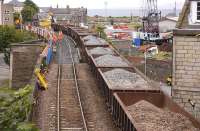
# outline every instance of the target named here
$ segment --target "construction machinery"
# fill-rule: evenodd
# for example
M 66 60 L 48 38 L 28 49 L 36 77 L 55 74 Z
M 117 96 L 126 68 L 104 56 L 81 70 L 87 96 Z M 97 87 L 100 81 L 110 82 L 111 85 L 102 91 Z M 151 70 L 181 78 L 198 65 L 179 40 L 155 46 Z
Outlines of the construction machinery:
M 143 20 L 142 18 L 143 24 L 143 32 L 148 33 L 150 33 L 154 35 L 155 36 L 159 37 L 159 21 L 161 17 L 161 11 L 158 10 L 157 1 L 158 0 L 144 0 L 143 3 L 144 1 L 143 6 L 144 6 L 143 11 Z

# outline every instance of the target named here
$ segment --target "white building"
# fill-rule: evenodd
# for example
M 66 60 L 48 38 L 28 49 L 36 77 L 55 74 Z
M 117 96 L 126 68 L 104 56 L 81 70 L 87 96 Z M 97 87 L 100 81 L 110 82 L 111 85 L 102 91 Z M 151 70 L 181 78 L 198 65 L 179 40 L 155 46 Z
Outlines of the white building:
M 196 29 L 200 29 L 200 0 L 186 0 L 182 10 L 182 13 L 180 13 L 179 20 L 177 24 L 177 28 L 185 28 Z
M 173 30 L 174 29 L 175 29 L 178 19 L 178 17 L 166 17 L 165 19 L 160 21 L 159 24 L 159 30 L 161 33 L 165 32 L 169 32 Z

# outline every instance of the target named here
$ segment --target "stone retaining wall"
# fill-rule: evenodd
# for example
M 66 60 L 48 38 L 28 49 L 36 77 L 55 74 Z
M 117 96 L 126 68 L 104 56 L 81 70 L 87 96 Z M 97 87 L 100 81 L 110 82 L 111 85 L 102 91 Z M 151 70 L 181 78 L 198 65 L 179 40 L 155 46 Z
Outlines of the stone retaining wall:
M 38 57 L 41 52 L 42 42 L 40 41 L 38 42 L 31 42 L 24 44 L 18 44 L 12 45 L 11 49 L 10 66 L 10 79 L 11 77 L 10 83 L 10 87 L 18 89 L 19 88 L 23 87 L 30 82 L 33 72 L 35 64 L 36 64 Z

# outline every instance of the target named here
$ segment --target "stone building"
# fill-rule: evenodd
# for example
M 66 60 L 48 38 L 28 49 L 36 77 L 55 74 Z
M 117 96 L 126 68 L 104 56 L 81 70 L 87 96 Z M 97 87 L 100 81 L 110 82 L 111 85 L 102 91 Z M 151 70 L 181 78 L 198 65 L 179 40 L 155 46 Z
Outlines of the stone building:
M 179 19 L 177 23 L 177 29 L 174 30 L 173 58 L 173 78 L 172 97 L 174 100 L 176 102 L 200 121 L 200 0 L 186 0 L 181 13 L 180 14 Z
M 12 4 L 3 4 L 1 9 L 2 13 L 1 16 L 2 24 L 5 25 L 13 25 L 14 24 L 13 15 L 14 9 Z
M 4 0 L 0 0 L 0 25 L 4 24 L 3 23 L 3 18 L 2 20 L 3 14 L 2 9 Z
M 54 18 L 55 22 L 60 23 L 71 24 L 76 25 L 80 25 L 78 24 L 82 23 L 86 24 L 87 22 L 87 9 L 82 7 L 80 8 L 70 8 L 67 4 L 66 8 L 58 8 L 58 5 L 57 8 L 51 8 L 53 7 L 47 8 L 40 7 L 42 8 L 40 8 L 41 12 L 45 12 L 51 14 L 52 14 L 53 18 Z
M 22 11 L 24 4 L 23 2 L 19 2 L 18 0 L 13 0 L 11 1 L 7 4 L 12 4 L 14 8 L 14 12 L 16 12 L 20 13 Z

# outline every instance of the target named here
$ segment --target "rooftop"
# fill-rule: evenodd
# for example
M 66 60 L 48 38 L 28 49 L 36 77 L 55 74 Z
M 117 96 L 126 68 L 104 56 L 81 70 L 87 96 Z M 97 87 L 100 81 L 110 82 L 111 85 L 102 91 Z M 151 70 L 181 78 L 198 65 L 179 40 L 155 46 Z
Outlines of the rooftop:
M 24 5 L 24 3 L 22 2 L 17 1 L 19 0 L 13 0 L 11 1 L 7 4 L 11 4 L 15 7 L 23 7 Z

